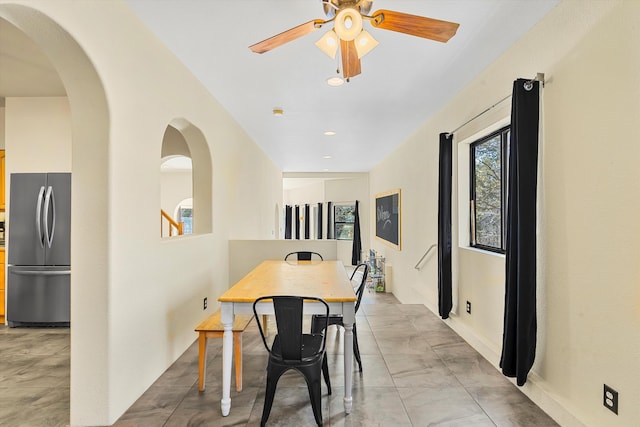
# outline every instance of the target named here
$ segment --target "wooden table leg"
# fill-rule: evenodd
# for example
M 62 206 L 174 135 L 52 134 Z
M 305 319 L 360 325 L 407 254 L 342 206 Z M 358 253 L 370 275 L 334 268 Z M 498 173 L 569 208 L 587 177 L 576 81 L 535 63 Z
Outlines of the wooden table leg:
M 242 359 L 242 331 L 238 332 L 233 332 L 234 344 L 235 368 L 236 384 L 236 389 L 238 392 L 242 391 L 242 368 L 243 364 Z
M 200 392 L 204 391 L 205 387 L 205 381 L 206 359 L 206 354 L 207 340 L 205 332 L 199 332 L 199 357 L 198 361 L 199 365 L 199 390 Z

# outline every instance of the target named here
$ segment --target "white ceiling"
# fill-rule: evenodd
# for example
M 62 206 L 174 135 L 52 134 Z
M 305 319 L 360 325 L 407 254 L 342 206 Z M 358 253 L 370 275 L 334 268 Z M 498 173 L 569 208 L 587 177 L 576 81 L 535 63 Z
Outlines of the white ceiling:
M 248 46 L 310 20 L 324 18 L 321 0 L 126 0 L 137 14 L 210 91 L 284 172 L 367 172 L 390 153 L 423 123 L 557 4 L 557 0 L 376 0 L 371 10 L 387 9 L 460 23 L 457 34 L 446 44 L 374 28 L 365 22 L 365 28 L 381 43 L 362 60 L 362 74 L 339 88 L 329 87 L 324 81 L 335 74 L 336 63 L 313 45 L 328 30 L 329 26 L 261 55 L 250 52 Z M 60 91 L 59 82 L 47 77 L 42 59 L 27 40 L 28 50 L 19 46 L 20 36 L 0 19 L 0 96 L 50 95 Z M 284 109 L 284 117 L 274 117 L 271 110 L 276 107 Z M 335 136 L 323 136 L 325 130 L 338 132 Z M 17 70 L 19 64 L 28 69 L 28 74 Z

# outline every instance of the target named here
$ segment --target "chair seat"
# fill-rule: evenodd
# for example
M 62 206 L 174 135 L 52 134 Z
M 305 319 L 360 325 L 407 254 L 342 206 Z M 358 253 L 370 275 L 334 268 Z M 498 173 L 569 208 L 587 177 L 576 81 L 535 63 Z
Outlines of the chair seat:
M 302 339 L 302 353 L 300 361 L 291 361 L 283 360 L 280 341 L 280 336 L 276 335 L 273 342 L 270 357 L 272 360 L 287 365 L 294 364 L 298 365 L 301 363 L 314 363 L 323 357 L 323 353 L 320 351 L 322 347 L 324 337 L 322 333 L 318 334 L 303 334 Z

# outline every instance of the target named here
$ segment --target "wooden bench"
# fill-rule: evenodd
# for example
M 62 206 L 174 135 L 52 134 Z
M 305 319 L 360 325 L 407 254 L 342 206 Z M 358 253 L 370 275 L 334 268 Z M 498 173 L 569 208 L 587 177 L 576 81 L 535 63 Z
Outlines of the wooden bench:
M 222 338 L 224 333 L 224 326 L 221 321 L 221 312 L 218 310 L 206 319 L 195 328 L 195 331 L 199 333 L 199 391 L 204 391 L 205 387 L 206 354 L 207 338 Z M 253 317 L 252 315 L 236 315 L 232 329 L 233 333 L 234 351 L 236 382 L 236 389 L 238 392 L 242 390 L 242 334 Z

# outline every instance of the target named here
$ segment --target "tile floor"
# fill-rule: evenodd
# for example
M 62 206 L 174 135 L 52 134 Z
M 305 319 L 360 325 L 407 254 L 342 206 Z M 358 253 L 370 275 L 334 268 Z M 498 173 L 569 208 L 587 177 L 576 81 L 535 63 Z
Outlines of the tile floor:
M 329 396 L 323 383 L 323 417 L 325 426 L 507 426 L 548 427 L 558 425 L 508 381 L 489 363 L 422 305 L 402 305 L 390 294 L 378 294 L 368 291 L 356 319 L 364 372 L 354 372 L 353 411 L 348 417 L 343 410 L 342 331 L 330 326 L 328 349 L 333 394 Z M 244 391 L 237 393 L 232 379 L 232 408 L 229 417 L 222 417 L 220 411 L 221 385 L 221 339 L 209 339 L 206 391 L 199 393 L 197 387 L 197 341 L 116 421 L 115 426 L 258 426 L 260 421 L 264 397 L 266 354 L 256 327 L 253 321 L 244 335 Z M 11 329 L 0 326 L 0 426 L 66 426 L 69 422 L 69 329 Z M 305 382 L 299 374 L 292 372 L 280 379 L 268 426 L 315 426 Z

